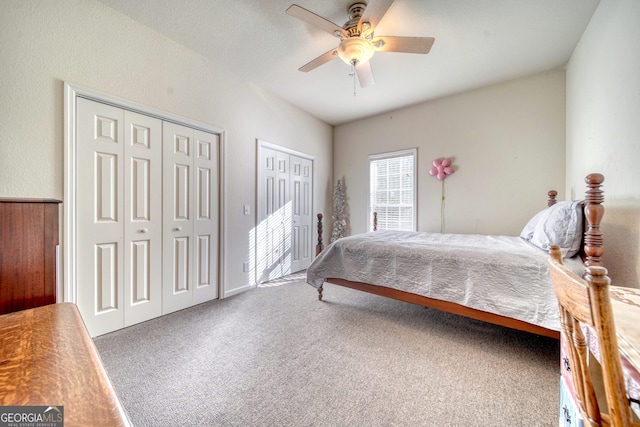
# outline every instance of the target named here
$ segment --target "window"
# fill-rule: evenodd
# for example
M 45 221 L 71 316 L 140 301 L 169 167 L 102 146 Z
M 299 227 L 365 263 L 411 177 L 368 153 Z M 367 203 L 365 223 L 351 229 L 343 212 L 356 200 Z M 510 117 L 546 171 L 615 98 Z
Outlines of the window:
M 369 156 L 370 166 L 370 181 L 369 230 L 373 230 L 373 212 L 377 212 L 377 229 L 389 229 L 409 231 L 416 231 L 416 165 L 417 149 L 406 150 Z

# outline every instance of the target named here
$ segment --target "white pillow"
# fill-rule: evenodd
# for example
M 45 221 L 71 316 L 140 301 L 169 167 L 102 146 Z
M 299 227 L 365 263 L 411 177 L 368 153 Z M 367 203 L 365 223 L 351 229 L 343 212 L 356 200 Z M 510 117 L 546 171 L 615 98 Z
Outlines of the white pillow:
M 562 201 L 540 212 L 540 216 L 534 227 L 533 232 L 529 241 L 536 246 L 548 252 L 550 245 L 556 245 L 560 246 L 564 257 L 571 257 L 575 255 L 579 252 L 582 242 L 583 232 L 583 212 L 584 206 L 582 201 Z

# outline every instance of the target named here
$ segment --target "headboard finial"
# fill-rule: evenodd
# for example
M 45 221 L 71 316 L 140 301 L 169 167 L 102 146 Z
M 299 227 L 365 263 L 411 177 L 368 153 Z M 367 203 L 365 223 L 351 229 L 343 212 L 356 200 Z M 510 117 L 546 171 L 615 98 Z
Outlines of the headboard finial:
M 548 205 L 549 207 L 555 204 L 556 204 L 557 200 L 556 199 L 558 192 L 554 190 L 550 190 L 548 193 Z
M 585 207 L 586 229 L 584 235 L 584 240 L 585 266 L 602 266 L 601 257 L 604 251 L 604 247 L 602 233 L 600 230 L 600 224 L 604 214 L 604 208 L 602 204 L 604 201 L 604 193 L 601 188 L 604 181 L 604 175 L 597 173 L 591 173 L 584 178 L 588 188 L 585 195 Z

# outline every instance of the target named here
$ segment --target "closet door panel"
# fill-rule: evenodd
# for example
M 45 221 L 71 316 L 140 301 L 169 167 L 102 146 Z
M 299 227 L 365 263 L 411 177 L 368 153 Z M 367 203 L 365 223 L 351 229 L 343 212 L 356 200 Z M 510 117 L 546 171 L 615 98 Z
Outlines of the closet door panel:
M 269 266 L 269 280 L 281 277 L 290 273 L 291 261 L 290 257 L 292 224 L 291 219 L 291 210 L 289 165 L 290 155 L 276 150 L 276 209 L 273 215 L 273 221 L 269 221 L 272 227 L 271 234 L 274 240 L 270 245 L 274 253 L 274 265 Z
M 124 255 L 125 327 L 160 316 L 162 307 L 162 277 L 161 273 L 162 257 L 162 193 L 161 189 L 162 175 L 162 121 L 158 119 L 125 110 L 125 148 L 124 153 L 127 164 L 124 172 L 125 192 L 125 242 Z
M 194 245 L 195 259 L 195 272 L 194 303 L 201 303 L 218 297 L 218 242 L 219 238 L 218 219 L 218 166 L 219 139 L 217 135 L 195 130 L 194 135 L 195 152 L 194 165 L 196 178 L 195 185 Z
M 258 150 L 258 166 L 257 217 L 258 221 L 256 229 L 255 246 L 255 267 L 258 274 L 256 279 L 259 283 L 268 280 L 268 267 L 277 263 L 275 251 L 272 245 L 274 241 L 273 213 L 277 210 L 276 203 L 277 194 L 276 181 L 276 154 L 275 150 L 260 146 Z
M 122 173 L 123 169 L 124 111 L 118 108 L 80 98 L 77 102 L 77 140 L 78 176 L 82 178 L 77 183 L 77 302 L 83 318 L 93 336 L 123 327 L 124 294 L 123 289 L 124 258 L 123 249 L 124 206 Z
M 193 236 L 194 222 L 192 217 L 194 210 L 193 183 L 193 152 L 194 146 L 193 129 L 164 121 L 163 126 L 163 259 L 163 313 L 168 313 L 188 307 L 193 303 L 193 273 L 195 264 L 193 246 Z
M 269 281 L 290 273 L 291 216 L 291 207 L 289 190 L 289 155 L 285 153 L 265 147 L 260 146 L 258 154 L 260 164 L 258 170 L 258 185 L 262 187 L 258 189 L 258 226 L 256 234 L 256 259 L 257 279 L 258 283 Z
M 291 155 L 290 161 L 291 199 L 291 222 L 292 226 L 291 237 L 291 273 L 297 272 L 306 269 L 312 261 L 311 255 L 312 229 L 311 217 L 312 218 L 311 208 L 312 194 L 311 190 L 312 172 L 312 160 Z

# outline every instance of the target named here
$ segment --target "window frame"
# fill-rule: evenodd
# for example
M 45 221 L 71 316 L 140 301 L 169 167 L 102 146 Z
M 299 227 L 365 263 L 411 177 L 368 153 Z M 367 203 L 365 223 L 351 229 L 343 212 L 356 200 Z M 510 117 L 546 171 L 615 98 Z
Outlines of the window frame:
M 413 215 L 412 224 L 412 231 L 417 231 L 417 198 L 418 182 L 417 178 L 418 172 L 417 168 L 418 162 L 418 158 L 417 148 L 406 149 L 376 154 L 368 155 L 369 163 L 369 186 L 367 216 L 367 230 L 369 231 L 373 230 L 373 215 L 372 200 L 373 186 L 374 182 L 372 181 L 373 167 L 373 162 L 403 157 L 412 157 L 413 161 L 413 187 L 412 210 Z

